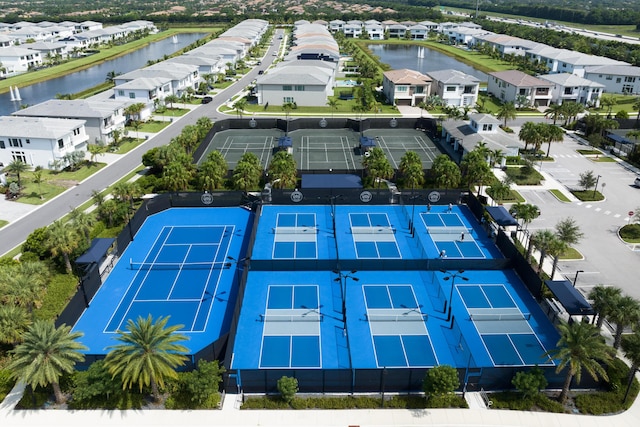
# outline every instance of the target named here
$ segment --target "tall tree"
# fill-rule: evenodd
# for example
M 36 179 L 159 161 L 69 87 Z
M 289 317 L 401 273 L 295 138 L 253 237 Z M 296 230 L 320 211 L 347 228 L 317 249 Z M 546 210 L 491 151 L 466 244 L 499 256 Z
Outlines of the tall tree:
M 631 362 L 631 366 L 629 372 L 628 383 L 631 383 L 636 372 L 640 366 L 640 330 L 636 329 L 632 334 L 626 335 L 622 338 L 621 345 L 623 351 L 626 358 Z
M 31 316 L 25 308 L 18 306 L 6 304 L 0 304 L 0 342 L 11 345 L 15 345 L 22 341 L 24 333 L 26 332 L 31 324 Z
M 559 399 L 560 403 L 565 403 L 573 378 L 579 384 L 581 380 L 583 369 L 596 381 L 599 377 L 608 380 L 606 370 L 601 363 L 608 363 L 612 358 L 614 350 L 606 344 L 598 329 L 588 323 L 580 322 L 567 323 L 563 321 L 557 326 L 561 336 L 556 348 L 547 352 L 547 355 L 558 361 L 556 373 L 566 370 L 565 379 Z
M 554 142 L 562 142 L 564 138 L 564 131 L 559 127 L 554 125 L 546 124 L 542 124 L 546 127 L 543 133 L 543 138 L 546 143 L 548 143 L 548 149 L 545 157 L 549 157 L 551 144 Z
M 555 234 L 558 239 L 568 245 L 573 245 L 577 244 L 584 235 L 580 230 L 579 226 L 573 218 L 569 217 L 559 221 L 555 226 Z
M 499 120 L 503 120 L 504 126 L 506 129 L 508 120 L 514 120 L 517 116 L 517 111 L 515 106 L 513 102 L 506 102 L 501 105 L 498 110 L 496 116 Z
M 57 403 L 64 403 L 64 398 L 59 383 L 60 377 L 65 373 L 71 373 L 76 363 L 84 360 L 84 355 L 80 352 L 87 348 L 76 340 L 84 335 L 79 332 L 71 332 L 71 327 L 64 324 L 57 329 L 52 321 L 36 320 L 24 336 L 23 342 L 12 351 L 13 358 L 7 367 L 12 377 L 29 385 L 45 387 L 51 383 Z
M 461 173 L 464 182 L 470 187 L 477 184 L 478 186 L 478 195 L 480 194 L 483 184 L 487 183 L 493 175 L 489 166 L 482 152 L 475 149 L 468 153 L 463 159 L 460 164 Z
M 73 228 L 59 220 L 52 223 L 49 227 L 48 243 L 51 253 L 55 256 L 62 255 L 67 273 L 72 273 L 72 268 L 70 258 L 71 253 L 78 247 L 79 243 L 78 237 Z
M 223 188 L 228 171 L 228 166 L 226 161 L 219 151 L 213 151 L 208 154 L 207 158 L 200 166 L 198 173 L 198 180 L 201 188 L 207 190 L 212 191 L 219 188 Z
M 557 120 L 563 117 L 563 109 L 562 104 L 558 104 L 552 103 L 545 112 L 545 117 L 547 118 L 551 118 L 553 121 L 553 125 L 556 125 Z
M 620 345 L 622 334 L 625 328 L 629 326 L 637 326 L 640 319 L 640 302 L 630 296 L 624 296 L 620 297 L 616 302 L 612 310 L 609 314 L 608 319 L 617 326 L 614 335 L 614 339 L 613 348 L 618 349 Z
M 241 158 L 236 165 L 232 175 L 233 185 L 235 189 L 247 191 L 249 189 L 255 189 L 258 185 L 263 171 L 259 160 L 255 154 L 247 151 Z
M 541 137 L 537 123 L 527 121 L 522 125 L 518 135 L 519 139 L 525 143 L 524 151 L 527 151 L 529 145 L 538 146 L 541 142 Z
M 236 111 L 236 115 L 240 118 L 242 118 L 244 113 L 244 111 L 248 104 L 246 99 L 244 98 L 239 98 L 233 105 L 234 110 Z
M 278 151 L 272 158 L 268 168 L 270 181 L 275 188 L 292 188 L 296 186 L 297 178 L 297 169 L 294 157 L 285 151 Z
M 332 112 L 332 117 L 334 116 L 334 112 L 338 109 L 339 103 L 337 99 L 333 98 L 329 97 L 331 98 L 328 98 L 327 104 L 330 108 Z
M 425 182 L 424 173 L 421 160 L 417 153 L 408 150 L 401 159 L 399 170 L 403 177 L 405 187 L 412 188 L 420 187 Z
M 603 325 L 604 321 L 613 311 L 617 302 L 622 296 L 622 291 L 620 288 L 599 284 L 593 288 L 589 293 L 588 298 L 592 301 L 591 305 L 597 314 L 597 319 L 596 326 L 599 330 Z
M 95 223 L 95 219 L 92 215 L 85 212 L 78 208 L 73 208 L 70 212 L 70 219 L 73 225 L 79 233 L 85 237 L 88 246 L 90 246 L 91 242 L 90 234 L 92 230 Z
M 442 154 L 437 157 L 434 161 L 431 168 L 430 173 L 434 180 L 436 187 L 448 189 L 449 188 L 456 188 L 460 185 L 461 179 L 460 167 L 446 155 Z
M 175 161 L 168 164 L 164 169 L 162 177 L 163 184 L 168 191 L 184 191 L 187 189 L 192 178 L 192 171 L 182 163 Z
M 139 317 L 135 322 L 130 318 L 127 323 L 126 331 L 119 331 L 115 339 L 121 343 L 110 347 L 105 360 L 105 365 L 113 376 L 120 376 L 123 382 L 123 388 L 131 388 L 132 384 L 137 384 L 141 391 L 144 386 L 151 386 L 153 396 L 157 402 L 160 398 L 159 388 L 164 388 L 165 378 L 177 378 L 175 368 L 183 365 L 187 358 L 184 354 L 189 349 L 178 343 L 187 339 L 184 335 L 176 333 L 184 326 L 176 325 L 167 327 L 168 317 L 159 317 L 155 323 L 151 315 L 146 318 Z
M 538 269 L 539 276 L 541 277 L 543 272 L 543 263 L 546 256 L 550 249 L 555 245 L 556 237 L 552 231 L 548 230 L 538 230 L 532 235 L 531 239 L 535 247 L 539 250 L 540 254 Z
M 382 149 L 378 147 L 375 147 L 368 152 L 371 154 L 362 161 L 363 167 L 367 172 L 368 176 L 372 179 L 372 185 L 378 184 L 378 188 L 381 179 L 388 179 L 392 177 L 394 172 L 389 162 Z
M 164 99 L 164 102 L 169 104 L 169 109 L 173 109 L 173 105 L 174 103 L 178 103 L 180 100 L 180 99 L 177 95 L 173 94 L 169 94 L 171 95 L 167 95 Z

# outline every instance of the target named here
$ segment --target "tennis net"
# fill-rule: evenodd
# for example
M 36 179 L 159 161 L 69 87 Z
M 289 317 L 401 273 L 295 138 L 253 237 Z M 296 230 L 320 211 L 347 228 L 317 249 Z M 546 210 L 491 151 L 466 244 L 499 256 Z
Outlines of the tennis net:
M 498 321 L 521 320 L 529 320 L 531 315 L 528 313 L 505 313 L 501 314 L 497 313 L 495 314 L 483 313 L 481 314 L 470 314 L 470 318 L 475 321 Z
M 227 268 L 231 266 L 232 264 L 228 262 L 203 262 L 181 263 L 152 263 L 136 262 L 130 261 L 130 269 L 133 270 L 206 270 Z
M 277 234 L 317 234 L 318 232 L 317 227 L 310 226 L 300 227 L 292 227 L 284 226 L 282 227 L 278 227 L 274 228 L 274 233 Z
M 441 227 L 435 226 L 437 227 L 427 227 L 428 234 L 444 234 L 459 235 L 462 233 L 468 234 L 472 231 L 468 228 L 461 226 Z
M 309 313 L 305 314 L 260 314 L 260 322 L 319 322 L 323 321 L 323 315 L 318 313 Z
M 396 230 L 395 228 L 388 226 L 352 226 L 351 229 L 352 234 L 395 234 Z
M 427 321 L 428 315 L 424 313 L 409 312 L 411 313 L 393 314 L 379 314 L 367 313 L 366 317 L 369 322 L 397 322 L 402 321 L 404 322 L 408 321 L 415 322 L 422 322 Z

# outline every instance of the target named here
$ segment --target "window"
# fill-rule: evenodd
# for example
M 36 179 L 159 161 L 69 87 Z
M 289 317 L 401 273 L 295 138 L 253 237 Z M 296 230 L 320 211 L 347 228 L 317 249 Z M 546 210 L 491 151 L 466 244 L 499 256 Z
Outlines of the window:
M 80 134 L 80 128 L 77 128 L 73 130 L 73 135 L 76 136 Z
M 20 139 L 14 138 L 10 138 L 9 141 L 9 145 L 12 147 L 22 147 L 22 140 Z
M 26 143 L 29 144 L 30 144 L 30 139 L 26 139 Z
M 635 82 L 635 77 L 630 77 L 626 76 L 624 81 L 626 82 L 624 83 L 631 83 Z
M 118 90 L 118 96 L 125 96 L 125 94 L 124 90 Z
M 492 131 L 492 124 L 483 124 L 483 131 Z
M 135 93 L 134 92 L 130 92 L 129 94 L 129 98 L 131 99 L 135 99 L 136 97 Z
M 619 77 L 617 78 L 616 79 L 616 83 L 621 83 L 621 78 Z M 608 80 L 611 80 L 609 77 Z
M 418 94 L 423 94 L 424 92 L 424 86 L 416 86 L 415 89 L 415 93 Z
M 525 89 L 519 89 L 519 95 L 525 95 L 527 94 L 527 90 Z
M 0 149 L 4 149 L 6 148 L 5 146 L 5 142 L 2 140 L 0 140 Z
M 303 85 L 296 85 L 295 87 L 295 91 L 303 91 L 305 90 L 305 86 Z
M 446 92 L 455 92 L 456 90 L 456 86 L 446 86 L 445 89 Z
M 408 87 L 406 86 L 402 86 L 403 85 L 399 86 L 396 86 L 396 92 L 406 92 L 408 91 Z
M 290 85 L 283 85 L 282 90 L 285 91 L 292 91 L 292 86 Z
M 471 94 L 475 93 L 475 86 L 469 85 L 470 86 L 465 86 L 464 89 L 463 93 L 466 94 Z
M 283 99 L 283 103 L 293 103 L 295 102 L 293 97 L 284 97 Z
M 22 161 L 20 162 L 27 163 L 27 161 L 25 153 L 21 151 L 12 151 L 12 156 L 13 160 Z
M 564 90 L 564 94 L 567 95 L 571 95 L 573 92 L 572 88 L 566 87 Z
M 58 148 L 62 148 L 64 147 L 64 143 L 63 139 L 59 139 L 57 142 L 58 144 Z

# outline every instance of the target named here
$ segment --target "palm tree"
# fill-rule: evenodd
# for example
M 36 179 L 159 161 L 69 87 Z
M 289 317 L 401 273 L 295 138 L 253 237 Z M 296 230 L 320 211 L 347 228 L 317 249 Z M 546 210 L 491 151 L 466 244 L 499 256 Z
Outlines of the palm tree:
M 6 304 L 8 305 L 0 305 L 0 342 L 11 345 L 15 345 L 23 340 L 23 335 L 28 329 L 31 324 L 31 316 L 26 309 L 19 306 Z
M 513 102 L 506 102 L 501 105 L 497 113 L 496 118 L 504 121 L 504 127 L 507 128 L 507 121 L 517 118 L 517 111 L 515 106 Z
M 339 101 L 334 98 L 328 98 L 327 105 L 331 108 L 332 114 L 331 118 L 332 117 L 333 119 L 334 113 L 337 109 L 339 105 Z
M 636 325 L 640 319 L 640 302 L 632 297 L 630 296 L 620 296 L 618 299 L 608 317 L 611 322 L 616 324 L 616 330 L 615 330 L 613 347 L 617 349 L 619 348 L 622 335 L 623 332 L 626 327 L 632 325 Z
M 547 152 L 546 157 L 549 157 L 551 144 L 553 142 L 562 142 L 564 138 L 564 131 L 560 127 L 553 125 L 544 124 L 546 128 L 544 134 L 544 139 L 548 144 L 548 148 Z
M 478 184 L 478 195 L 480 194 L 483 184 L 489 180 L 493 175 L 484 155 L 481 150 L 475 149 L 468 153 L 463 159 L 460 164 L 460 168 L 463 179 L 466 184 L 471 188 L 474 184 Z
M 246 152 L 240 159 L 237 164 L 232 176 L 234 188 L 246 191 L 250 188 L 256 188 L 262 175 L 262 168 L 259 159 L 254 153 Z
M 162 178 L 165 188 L 171 191 L 183 191 L 187 189 L 192 176 L 191 170 L 188 169 L 185 165 L 177 161 L 175 161 L 168 164 L 164 169 Z
M 183 353 L 189 350 L 178 342 L 187 340 L 185 335 L 175 333 L 183 327 L 183 325 L 177 325 L 166 327 L 169 317 L 159 317 L 154 324 L 151 314 L 145 319 L 140 317 L 135 321 L 129 319 L 126 327 L 127 331 L 119 331 L 115 339 L 121 343 L 110 347 L 110 351 L 106 356 L 105 365 L 111 374 L 121 376 L 123 383 L 123 388 L 129 388 L 134 384 L 138 384 L 141 391 L 144 386 L 151 386 L 152 393 L 157 402 L 160 398 L 159 388 L 164 387 L 164 378 L 177 378 L 175 368 L 183 365 L 187 358 Z
M 437 188 L 456 188 L 460 185 L 461 179 L 461 171 L 457 164 L 446 155 L 439 155 L 433 162 L 430 172 L 435 182 L 434 182 Z
M 207 157 L 206 161 L 201 164 L 199 169 L 198 178 L 200 184 L 200 188 L 211 191 L 223 187 L 228 170 L 227 162 L 219 151 L 212 151 Z
M 530 223 L 540 215 L 540 209 L 536 205 L 528 204 L 523 204 L 519 202 L 511 207 L 508 211 L 513 215 L 520 221 L 521 220 L 525 230 L 528 228 L 528 224 Z
M 71 373 L 76 363 L 84 360 L 84 355 L 80 352 L 88 348 L 76 341 L 84 334 L 77 332 L 71 332 L 71 327 L 66 325 L 56 328 L 53 321 L 37 320 L 24 335 L 23 340 L 12 352 L 13 358 L 7 367 L 12 377 L 29 385 L 45 387 L 51 383 L 57 403 L 64 403 L 64 398 L 59 385 L 59 379 L 65 373 Z
M 551 242 L 551 244 L 548 249 L 548 254 L 553 257 L 553 262 L 552 271 L 549 278 L 553 279 L 554 276 L 557 269 L 557 265 L 560 257 L 566 252 L 569 247 L 567 243 L 559 239 L 556 234 L 556 238 Z
M 67 273 L 72 273 L 72 268 L 70 260 L 70 255 L 78 246 L 79 242 L 76 234 L 73 229 L 62 222 L 63 221 L 58 220 L 52 223 L 49 227 L 49 233 L 47 241 L 51 252 L 54 256 L 62 255 Z
M 78 208 L 73 208 L 70 212 L 70 218 L 72 223 L 80 234 L 84 236 L 86 240 L 88 245 L 90 246 L 91 242 L 90 234 L 93 228 L 95 222 L 95 218 L 91 215 L 83 211 Z
M 550 249 L 555 245 L 556 237 L 552 231 L 548 230 L 538 230 L 532 235 L 531 239 L 532 243 L 540 252 L 540 258 L 538 268 L 538 273 L 541 278 L 543 271 L 543 263 L 546 256 Z
M 244 111 L 247 106 L 247 100 L 244 98 L 239 98 L 233 105 L 234 110 L 236 111 L 236 115 L 240 118 L 244 117 L 243 116 Z
M 290 154 L 285 151 L 278 151 L 272 158 L 268 168 L 270 180 L 276 188 L 292 188 L 296 186 L 297 178 L 297 169 L 295 161 L 292 154 Z
M 612 95 L 607 94 L 603 94 L 600 98 L 600 102 L 603 106 L 607 107 L 607 118 L 611 117 L 612 110 L 615 105 L 617 105 L 617 99 Z
M 562 403 L 566 402 L 572 380 L 575 376 L 576 384 L 580 382 L 583 369 L 596 381 L 599 377 L 608 380 L 607 372 L 602 363 L 608 363 L 612 358 L 614 350 L 606 344 L 598 329 L 591 324 L 579 322 L 568 323 L 563 321 L 557 326 L 561 336 L 555 348 L 545 354 L 558 361 L 556 373 L 567 370 L 562 390 L 558 400 Z
M 518 135 L 519 139 L 525 143 L 524 151 L 527 151 L 529 144 L 537 146 L 541 138 L 537 124 L 533 122 L 525 122 L 522 126 L 520 130 Z
M 637 111 L 636 122 L 637 124 L 639 120 L 640 122 L 640 97 L 636 98 L 632 106 L 635 112 L 636 111 Z
M 131 182 L 127 181 L 125 182 L 120 182 L 114 185 L 112 193 L 117 200 L 124 202 L 128 202 L 131 207 L 133 207 L 135 199 L 140 196 L 141 192 L 140 186 L 135 182 Z
M 621 345 L 623 351 L 626 358 L 631 362 L 631 366 L 629 372 L 628 383 L 630 384 L 634 377 L 636 372 L 640 366 L 640 330 L 635 329 L 634 334 L 626 335 L 622 338 Z
M 552 118 L 553 120 L 553 125 L 556 125 L 556 123 L 558 119 L 563 117 L 563 109 L 564 111 L 562 104 L 551 104 L 545 112 L 545 117 L 548 118 Z
M 171 95 L 167 95 L 164 99 L 164 102 L 169 104 L 169 109 L 173 109 L 173 105 L 174 103 L 178 103 L 180 100 L 180 99 L 177 95 L 173 94 L 169 94 Z
M 614 309 L 617 302 L 622 296 L 622 292 L 621 288 L 606 286 L 599 284 L 592 289 L 589 293 L 588 298 L 592 301 L 591 304 L 598 316 L 597 318 L 596 327 L 600 329 L 606 319 Z
M 414 151 L 407 151 L 402 158 L 399 167 L 399 171 L 402 175 L 404 179 L 404 183 L 405 187 L 415 188 L 421 186 L 425 181 L 421 158 Z
M 29 165 L 20 160 L 16 159 L 12 161 L 4 168 L 4 172 L 16 174 L 17 180 L 18 188 L 22 188 L 21 181 L 21 174 L 31 169 Z
M 362 160 L 363 167 L 372 180 L 372 184 L 378 183 L 378 188 L 380 183 L 381 179 L 388 179 L 392 177 L 394 172 L 389 162 L 381 148 L 375 147 L 369 151 L 370 155 L 369 157 L 365 157 L 363 161 Z

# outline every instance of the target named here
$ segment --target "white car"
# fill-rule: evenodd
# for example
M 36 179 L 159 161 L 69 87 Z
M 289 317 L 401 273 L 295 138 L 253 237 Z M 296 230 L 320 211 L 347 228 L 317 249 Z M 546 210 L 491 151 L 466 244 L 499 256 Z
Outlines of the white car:
M 639 176 L 637 177 L 636 177 L 634 181 L 634 185 L 639 188 L 640 188 L 640 176 Z

